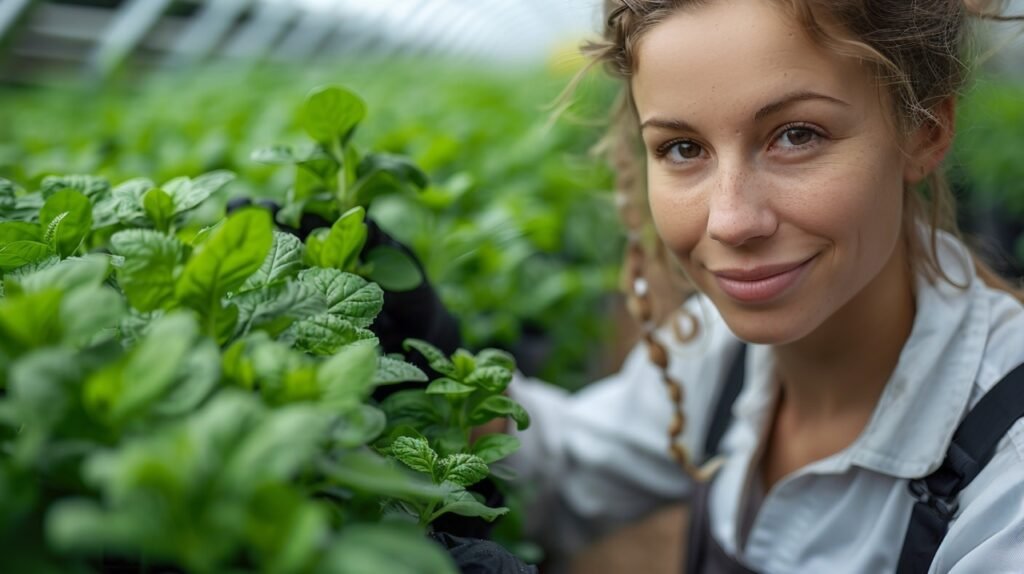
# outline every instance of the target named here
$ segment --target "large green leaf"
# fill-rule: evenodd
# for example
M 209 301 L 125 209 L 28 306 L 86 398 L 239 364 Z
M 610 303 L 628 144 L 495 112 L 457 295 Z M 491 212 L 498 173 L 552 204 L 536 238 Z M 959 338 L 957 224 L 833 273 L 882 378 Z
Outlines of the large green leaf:
M 301 111 L 301 123 L 308 135 L 317 141 L 326 144 L 332 144 L 345 138 L 349 133 L 366 116 L 366 108 L 364 102 L 352 92 L 336 86 L 328 86 L 315 89 L 307 96 Z
M 220 319 L 226 315 L 220 299 L 241 286 L 263 263 L 273 243 L 272 226 L 269 213 L 261 209 L 251 208 L 241 210 L 230 215 L 224 223 L 189 260 L 177 282 L 176 295 L 179 301 L 199 312 L 204 319 L 205 331 L 212 335 L 222 332 Z
M 167 232 L 175 214 L 175 207 L 173 198 L 166 192 L 159 188 L 153 188 L 148 191 L 143 198 L 143 207 L 147 216 L 153 223 L 156 228 L 164 232 Z
M 363 402 L 373 389 L 374 375 L 377 365 L 377 356 L 375 348 L 369 345 L 355 345 L 344 349 L 321 364 L 317 372 L 317 382 L 323 393 L 322 402 L 333 407 L 344 406 L 354 406 Z
M 176 178 L 164 184 L 162 188 L 173 200 L 173 214 L 179 214 L 197 207 L 214 193 L 235 179 L 235 175 L 227 171 L 214 171 L 200 176 L 194 179 L 183 177 Z
M 488 465 L 502 459 L 516 451 L 520 446 L 520 440 L 513 436 L 501 433 L 484 435 L 474 442 L 472 446 L 472 453 L 476 455 Z
M 423 276 L 418 265 L 405 251 L 389 246 L 379 246 L 370 251 L 366 257 L 366 262 L 371 266 L 369 275 L 370 279 L 380 284 L 385 290 L 396 292 L 409 291 L 420 285 L 423 281 Z
M 109 256 L 97 254 L 92 254 L 79 258 L 70 258 L 59 261 L 54 261 L 52 265 L 47 265 L 35 270 L 28 271 L 25 267 L 7 276 L 7 281 L 16 283 L 24 292 L 35 292 L 47 289 L 56 289 L 67 291 L 84 286 L 97 286 L 107 278 L 110 270 L 110 261 Z
M 259 289 L 246 291 L 230 300 L 239 308 L 239 319 L 235 329 L 235 336 L 243 336 L 253 329 L 264 327 L 274 335 L 286 328 L 295 320 L 302 319 L 326 312 L 326 305 L 322 295 L 309 285 L 295 281 L 284 283 L 277 283 Z
M 65 190 L 74 190 L 80 192 L 94 202 L 109 194 L 111 190 L 111 184 L 106 178 L 90 175 L 77 175 L 48 176 L 43 179 L 40 186 L 40 190 L 44 198 L 48 198 L 58 192 Z

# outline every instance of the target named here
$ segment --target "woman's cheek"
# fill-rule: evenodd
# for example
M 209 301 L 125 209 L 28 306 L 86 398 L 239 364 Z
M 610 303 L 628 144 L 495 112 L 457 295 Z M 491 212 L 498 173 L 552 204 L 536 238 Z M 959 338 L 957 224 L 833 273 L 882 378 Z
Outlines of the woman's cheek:
M 654 223 L 659 236 L 664 243 L 679 259 L 685 259 L 704 235 L 706 230 L 706 207 L 700 199 L 700 193 L 697 189 L 682 190 L 679 185 L 652 178 L 649 182 L 649 203 Z

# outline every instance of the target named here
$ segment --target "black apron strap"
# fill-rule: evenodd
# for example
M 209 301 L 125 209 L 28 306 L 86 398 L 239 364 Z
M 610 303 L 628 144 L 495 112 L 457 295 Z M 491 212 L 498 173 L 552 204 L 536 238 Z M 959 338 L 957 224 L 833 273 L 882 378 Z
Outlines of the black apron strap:
M 927 572 L 959 506 L 958 495 L 977 475 L 993 456 L 998 443 L 1014 423 L 1024 415 L 1024 365 L 1020 365 L 1007 375 L 982 397 L 957 428 L 944 461 L 936 471 L 924 478 L 912 480 L 908 486 L 917 502 L 914 506 L 898 565 L 897 574 L 914 574 Z
M 724 385 L 718 394 L 706 436 L 704 447 L 703 462 L 706 462 L 718 454 L 721 440 L 732 422 L 732 407 L 741 391 L 744 383 L 747 348 L 748 344 L 742 343 L 731 365 Z

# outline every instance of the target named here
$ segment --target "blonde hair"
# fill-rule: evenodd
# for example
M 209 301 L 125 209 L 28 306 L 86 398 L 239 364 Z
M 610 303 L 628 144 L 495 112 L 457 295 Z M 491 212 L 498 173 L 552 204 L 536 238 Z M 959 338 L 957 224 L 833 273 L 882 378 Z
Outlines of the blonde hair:
M 941 103 L 961 93 L 969 71 L 964 59 L 968 16 L 997 20 L 1024 20 L 1024 16 L 1003 16 L 1001 3 L 982 0 L 961 0 L 777 0 L 816 42 L 833 52 L 857 58 L 869 64 L 895 106 L 894 127 L 905 135 L 928 122 L 945 131 L 954 129 L 932 111 Z M 592 64 L 603 64 L 611 75 L 622 80 L 622 88 L 612 113 L 612 124 L 601 146 L 616 172 L 617 203 L 628 233 L 622 283 L 631 313 L 643 325 L 643 336 L 653 362 L 660 368 L 672 400 L 674 416 L 669 432 L 671 454 L 687 472 L 697 473 L 679 442 L 684 426 L 682 387 L 668 374 L 668 354 L 655 335 L 656 324 L 667 317 L 655 313 L 655 303 L 647 277 L 652 266 L 663 273 L 674 265 L 666 248 L 648 231 L 653 228 L 646 200 L 642 143 L 629 81 L 637 67 L 636 52 L 640 41 L 648 31 L 681 9 L 707 4 L 712 0 L 605 0 L 605 28 L 603 38 L 582 47 Z M 905 190 L 904 240 L 914 272 L 955 284 L 942 269 L 937 256 L 937 239 L 941 230 L 960 237 L 956 219 L 956 203 L 944 174 L 936 168 L 916 190 Z M 986 284 L 1005 290 L 1024 302 L 1024 297 L 975 256 L 976 271 Z M 927 223 L 932 233 L 923 239 L 915 228 L 918 221 Z M 696 336 L 697 317 L 689 317 L 693 330 L 676 335 L 683 338 Z M 677 283 L 683 292 L 694 290 L 678 273 L 667 273 L 682 280 Z

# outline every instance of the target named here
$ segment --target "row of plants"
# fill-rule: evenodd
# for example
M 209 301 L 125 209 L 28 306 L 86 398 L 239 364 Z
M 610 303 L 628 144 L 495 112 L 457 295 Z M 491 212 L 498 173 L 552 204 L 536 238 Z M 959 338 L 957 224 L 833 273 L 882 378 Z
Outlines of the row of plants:
M 356 151 L 351 137 L 366 113 L 363 101 L 345 89 L 330 87 L 312 91 L 297 114 L 310 143 L 301 150 L 283 147 L 262 149 L 259 158 L 292 166 L 295 179 L 276 218 L 267 209 L 248 207 L 208 220 L 235 174 L 219 171 L 156 182 L 143 177 L 114 182 L 100 175 L 49 176 L 25 186 L 0 178 L 0 550 L 6 570 L 17 572 L 354 572 L 439 573 L 456 571 L 443 547 L 425 538 L 439 518 L 453 514 L 491 521 L 508 510 L 487 505 L 473 485 L 509 478 L 490 466 L 518 448 L 517 438 L 499 433 L 471 441 L 470 429 L 503 416 L 522 429 L 529 424 L 528 414 L 504 393 L 516 364 L 509 352 L 456 350 L 450 357 L 426 341 L 407 339 L 404 349 L 430 368 L 420 369 L 399 353 L 386 353 L 373 329 L 388 290 L 408 290 L 424 280 L 411 259 L 392 247 L 367 245 L 366 210 L 383 197 L 422 194 L 424 175 L 405 157 Z M 301 211 L 319 213 L 327 225 L 303 238 L 281 230 Z
M 448 308 L 461 319 L 464 340 L 470 347 L 497 346 L 515 350 L 525 371 L 573 388 L 588 378 L 587 367 L 611 331 L 603 309 L 615 288 L 622 238 L 610 194 L 611 174 L 589 151 L 602 134 L 600 122 L 611 97 L 610 85 L 595 80 L 584 83 L 573 105 L 555 121 L 549 107 L 569 80 L 571 74 L 539 71 L 497 72 L 417 62 L 369 62 L 325 69 L 212 70 L 187 76 L 157 75 L 141 84 L 125 82 L 97 92 L 41 90 L 0 94 L 0 109 L 18 111 L 0 126 L 0 176 L 37 186 L 47 175 L 89 173 L 120 181 L 142 174 L 157 181 L 227 169 L 238 176 L 197 218 L 212 222 L 229 196 L 245 195 L 285 202 L 292 189 L 308 185 L 308 169 L 277 166 L 288 159 L 266 153 L 253 157 L 252 152 L 282 142 L 301 155 L 309 150 L 295 106 L 311 85 L 339 79 L 373 104 L 369 120 L 359 127 L 357 146 L 410 158 L 424 173 L 422 193 L 390 196 L 374 203 L 370 216 L 418 255 Z

